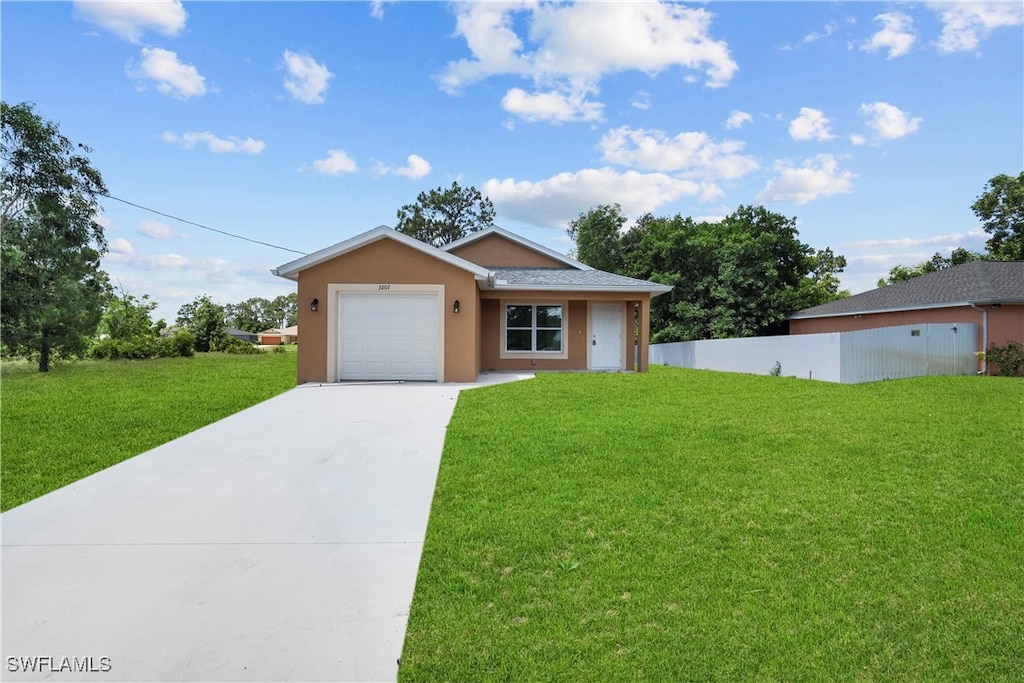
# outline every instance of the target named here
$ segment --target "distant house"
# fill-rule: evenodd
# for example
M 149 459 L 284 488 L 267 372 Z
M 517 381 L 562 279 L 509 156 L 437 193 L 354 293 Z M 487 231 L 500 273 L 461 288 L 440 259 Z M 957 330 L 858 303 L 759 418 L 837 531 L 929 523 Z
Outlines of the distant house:
M 298 343 L 298 326 L 296 325 L 281 329 L 273 328 L 257 334 L 260 345 L 274 345 Z
M 978 329 L 977 350 L 984 350 L 992 345 L 1004 346 L 1011 340 L 1024 343 L 1024 261 L 974 261 L 910 279 L 832 302 L 798 311 L 789 318 L 790 334 L 803 334 L 850 331 L 912 324 L 935 323 L 977 323 Z
M 232 337 L 239 340 L 252 343 L 258 343 L 258 336 L 254 333 L 247 331 L 229 327 L 227 330 L 227 334 Z

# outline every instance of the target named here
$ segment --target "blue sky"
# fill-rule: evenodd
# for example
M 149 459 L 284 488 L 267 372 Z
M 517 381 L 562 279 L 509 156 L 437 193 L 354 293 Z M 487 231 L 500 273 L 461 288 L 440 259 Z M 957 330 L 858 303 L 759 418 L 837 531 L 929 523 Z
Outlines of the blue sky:
M 74 140 L 87 144 L 112 196 L 201 224 L 307 254 L 381 224 L 394 225 L 396 211 L 423 191 L 457 182 L 477 187 L 494 201 L 499 225 L 567 253 L 566 223 L 595 205 L 618 202 L 632 219 L 646 213 L 714 219 L 750 203 L 797 218 L 802 241 L 848 257 L 842 285 L 856 293 L 869 289 L 897 263 L 910 265 L 959 246 L 981 251 L 986 237 L 969 207 L 992 175 L 1024 171 L 1024 5 L 1010 3 L 804 2 L 733 2 L 690 4 L 647 2 L 520 3 L 352 2 L 2 2 L 2 99 L 30 103 Z M 103 266 L 128 293 L 152 295 L 169 321 L 181 305 L 206 292 L 221 304 L 294 292 L 294 285 L 268 272 L 299 255 L 234 239 L 108 199 L 101 219 L 111 246 Z

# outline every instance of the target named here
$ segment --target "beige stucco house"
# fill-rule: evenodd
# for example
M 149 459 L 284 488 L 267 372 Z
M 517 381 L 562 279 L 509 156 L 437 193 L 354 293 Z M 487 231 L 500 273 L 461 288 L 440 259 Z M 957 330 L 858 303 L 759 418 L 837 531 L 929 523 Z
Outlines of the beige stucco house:
M 298 282 L 298 324 L 304 331 L 298 354 L 298 383 L 355 380 L 415 380 L 449 382 L 472 382 L 483 371 L 548 370 L 647 370 L 650 299 L 672 288 L 598 270 L 493 225 L 439 249 L 414 239 L 384 225 L 276 268 L 273 273 Z

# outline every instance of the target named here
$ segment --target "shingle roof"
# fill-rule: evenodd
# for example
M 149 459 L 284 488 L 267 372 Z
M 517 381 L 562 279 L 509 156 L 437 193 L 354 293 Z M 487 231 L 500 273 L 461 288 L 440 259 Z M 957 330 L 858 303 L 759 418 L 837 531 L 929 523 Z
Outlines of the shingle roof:
M 619 275 L 599 270 L 581 270 L 570 268 L 495 268 L 495 289 L 542 289 L 565 290 L 629 290 L 648 291 L 654 293 L 662 293 L 672 290 L 669 286 Z
M 821 305 L 797 311 L 791 318 L 825 317 L 892 310 L 905 310 L 953 305 L 1004 303 L 1024 303 L 1024 261 L 973 261 Z

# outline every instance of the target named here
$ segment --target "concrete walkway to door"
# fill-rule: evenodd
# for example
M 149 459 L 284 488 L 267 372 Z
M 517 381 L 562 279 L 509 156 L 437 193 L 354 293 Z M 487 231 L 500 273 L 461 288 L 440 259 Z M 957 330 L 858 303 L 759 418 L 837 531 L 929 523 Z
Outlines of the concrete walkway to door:
M 2 652 L 3 680 L 188 681 L 368 681 L 395 680 L 445 434 L 459 391 L 478 385 L 409 384 L 305 385 L 2 514 Z M 486 381 L 518 380 L 522 375 L 490 375 Z

